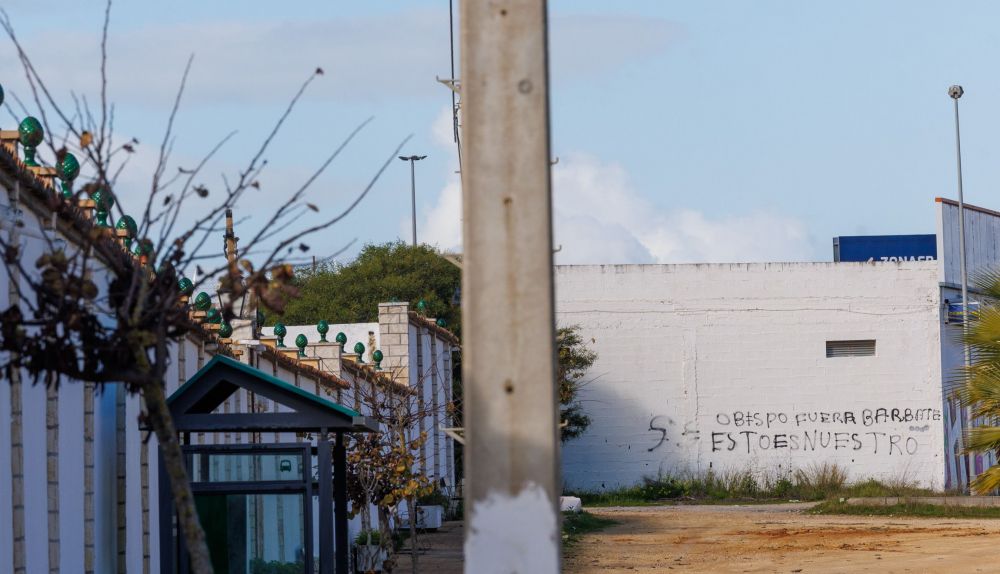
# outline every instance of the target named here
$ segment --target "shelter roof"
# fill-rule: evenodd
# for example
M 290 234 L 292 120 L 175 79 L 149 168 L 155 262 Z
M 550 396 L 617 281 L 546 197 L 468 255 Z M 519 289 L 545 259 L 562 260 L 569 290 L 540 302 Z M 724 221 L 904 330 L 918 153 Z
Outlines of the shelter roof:
M 377 422 L 353 410 L 313 394 L 248 365 L 223 355 L 217 355 L 168 398 L 167 402 L 178 431 L 186 432 L 239 431 L 245 432 L 268 431 L 312 432 L 324 428 L 330 431 L 365 432 L 379 431 Z M 285 407 L 286 411 L 243 413 L 226 413 L 212 412 L 227 399 L 241 388 L 271 400 Z

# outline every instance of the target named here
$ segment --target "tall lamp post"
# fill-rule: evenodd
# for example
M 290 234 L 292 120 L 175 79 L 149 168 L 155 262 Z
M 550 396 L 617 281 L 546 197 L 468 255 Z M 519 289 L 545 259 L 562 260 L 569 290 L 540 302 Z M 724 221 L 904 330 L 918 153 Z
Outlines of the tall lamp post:
M 413 235 L 412 242 L 413 247 L 417 245 L 417 232 L 416 217 L 415 194 L 415 170 L 414 166 L 415 162 L 426 158 L 426 155 L 419 156 L 415 155 L 409 156 L 399 156 L 399 159 L 403 161 L 409 161 L 411 168 L 411 189 L 412 211 L 412 231 Z
M 956 143 L 958 207 L 961 293 L 962 301 L 962 321 L 963 337 L 964 365 L 967 367 L 971 366 L 971 355 L 967 341 L 969 316 L 968 311 L 968 280 L 966 258 L 963 186 L 961 152 L 959 112 L 958 101 L 964 93 L 962 86 L 958 85 L 951 85 L 948 90 L 949 96 L 953 99 L 954 107 Z M 967 478 L 970 484 L 975 473 L 974 458 L 973 453 L 968 453 L 966 460 L 967 470 Z M 967 430 L 972 428 L 971 409 L 967 409 L 965 414 Z

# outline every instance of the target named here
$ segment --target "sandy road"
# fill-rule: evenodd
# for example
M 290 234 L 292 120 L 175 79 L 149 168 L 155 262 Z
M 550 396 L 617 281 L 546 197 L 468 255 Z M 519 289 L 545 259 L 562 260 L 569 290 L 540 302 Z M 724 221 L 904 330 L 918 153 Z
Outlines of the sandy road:
M 658 572 L 754 573 L 773 572 L 915 573 L 938 572 L 1000 572 L 1000 560 L 995 556 L 1000 542 L 1000 520 L 835 516 L 812 516 L 801 512 L 807 505 L 787 505 L 749 506 L 684 506 L 588 509 L 592 513 L 618 520 L 620 524 L 598 533 L 587 535 L 567 553 L 564 572 L 571 574 Z

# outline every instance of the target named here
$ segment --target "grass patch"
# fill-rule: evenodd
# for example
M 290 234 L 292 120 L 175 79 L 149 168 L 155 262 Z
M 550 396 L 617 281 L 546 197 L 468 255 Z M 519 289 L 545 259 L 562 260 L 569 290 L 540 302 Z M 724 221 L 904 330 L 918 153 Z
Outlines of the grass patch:
M 582 535 L 602 530 L 618 523 L 617 521 L 607 518 L 602 517 L 586 512 L 575 513 L 569 512 L 563 513 L 562 533 L 564 546 L 571 546 L 577 542 Z
M 646 479 L 634 486 L 608 491 L 567 493 L 580 497 L 585 507 L 620 506 L 643 506 L 680 503 L 772 503 L 792 500 L 813 501 L 854 497 L 921 496 L 937 494 L 917 487 L 905 480 L 881 481 L 872 479 L 848 484 L 846 472 L 835 464 L 823 464 L 778 476 L 770 476 L 751 471 L 709 472 L 699 476 L 662 476 Z
M 883 506 L 879 505 L 851 505 L 834 500 L 827 500 L 810 509 L 808 513 L 820 515 L 895 516 L 937 518 L 979 518 L 1000 519 L 1000 507 L 945 506 L 922 503 L 907 503 Z

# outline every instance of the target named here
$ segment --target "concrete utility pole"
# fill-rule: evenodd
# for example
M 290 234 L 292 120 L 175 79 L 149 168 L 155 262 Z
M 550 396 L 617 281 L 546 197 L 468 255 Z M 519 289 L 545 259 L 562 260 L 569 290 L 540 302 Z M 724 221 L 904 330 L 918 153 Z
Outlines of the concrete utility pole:
M 964 93 L 962 86 L 954 85 L 949 88 L 948 93 L 954 102 L 955 129 L 956 137 L 957 180 L 959 231 L 960 273 L 962 304 L 962 322 L 963 338 L 968 336 L 969 311 L 968 302 L 968 280 L 966 256 L 963 184 L 961 154 L 959 111 L 958 101 Z M 966 457 L 967 477 L 969 484 L 965 486 L 971 491 L 971 482 L 976 474 L 974 453 L 968 453 Z M 963 341 L 964 357 L 964 367 L 971 367 L 971 352 L 968 344 Z M 965 424 L 967 430 L 972 428 L 973 424 L 970 407 L 965 408 Z
M 417 227 L 416 216 L 415 193 L 415 162 L 427 158 L 426 154 L 422 156 L 413 155 L 409 156 L 399 156 L 399 159 L 403 161 L 409 161 L 411 168 L 411 189 L 412 211 L 412 244 L 415 248 L 417 244 Z
M 466 505 L 465 572 L 469 574 L 546 574 L 560 571 L 559 454 L 555 370 L 546 11 L 546 0 L 496 0 L 461 3 L 461 77 L 465 119 L 463 127 L 463 234 L 465 257 L 463 276 L 463 380 L 465 385 L 466 463 Z

